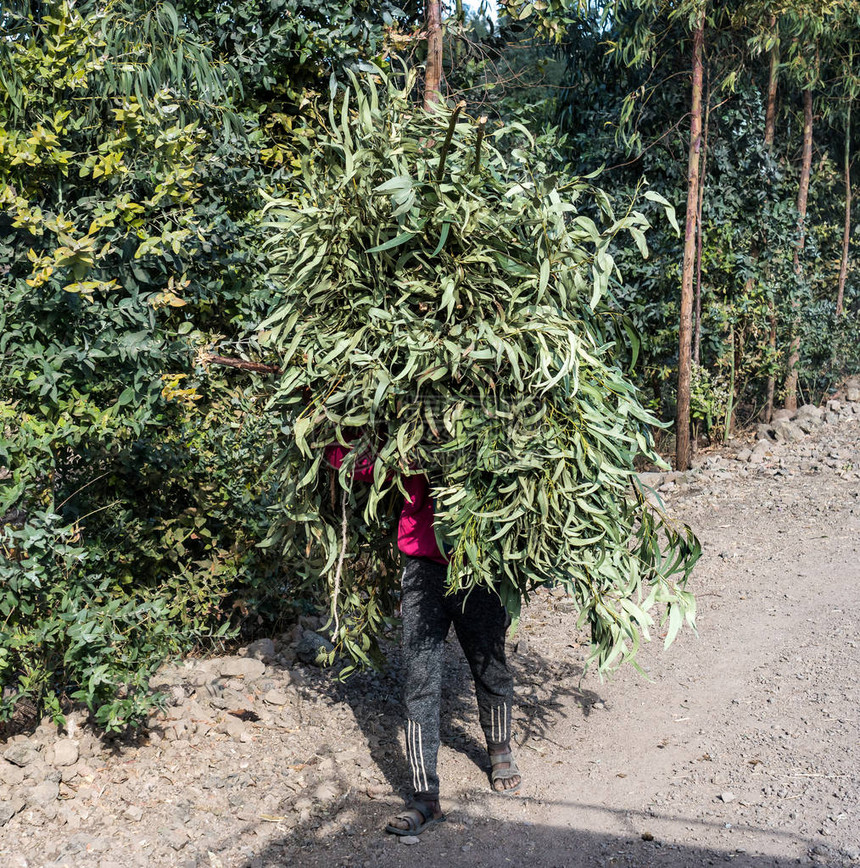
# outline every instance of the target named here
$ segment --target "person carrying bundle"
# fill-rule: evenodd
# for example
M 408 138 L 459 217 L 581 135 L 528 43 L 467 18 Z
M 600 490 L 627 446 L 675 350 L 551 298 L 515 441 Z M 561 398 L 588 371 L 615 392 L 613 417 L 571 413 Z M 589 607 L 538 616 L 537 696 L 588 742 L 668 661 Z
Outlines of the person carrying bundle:
M 398 526 L 398 546 L 404 558 L 401 598 L 404 681 L 403 697 L 406 711 L 406 749 L 411 769 L 413 794 L 404 811 L 387 823 L 386 831 L 396 835 L 416 835 L 445 818 L 440 806 L 437 758 L 440 741 L 440 704 L 444 643 L 452 623 L 474 678 L 481 727 L 484 733 L 491 766 L 490 779 L 494 791 L 512 795 L 521 786 L 521 776 L 510 749 L 513 680 L 505 657 L 505 636 L 511 620 L 497 593 L 485 587 L 451 593 L 445 591 L 449 560 L 439 548 L 434 529 L 433 502 L 427 477 L 419 473 L 404 476 L 405 499 Z M 363 457 L 358 460 L 352 475 L 356 481 L 371 482 L 373 477 L 373 458 Z M 329 466 L 339 470 L 349 448 L 331 444 L 325 453 Z

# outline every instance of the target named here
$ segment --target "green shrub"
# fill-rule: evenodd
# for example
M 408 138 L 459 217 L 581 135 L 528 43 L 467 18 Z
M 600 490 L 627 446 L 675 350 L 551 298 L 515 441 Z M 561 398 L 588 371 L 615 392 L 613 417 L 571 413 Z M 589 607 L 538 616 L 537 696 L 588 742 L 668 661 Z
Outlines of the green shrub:
M 229 71 L 212 63 L 205 46 L 180 25 L 168 4 L 139 13 L 113 2 L 99 15 L 82 15 L 65 3 L 48 4 L 40 23 L 4 10 L 4 23 L 16 37 L 0 41 L 0 303 L 0 577 L 3 586 L 0 631 L 4 689 L 3 716 L 25 701 L 58 714 L 65 699 L 84 701 L 109 730 L 139 720 L 147 705 L 146 678 L 161 660 L 202 640 L 226 636 L 257 603 L 265 607 L 284 582 L 278 562 L 256 546 L 266 533 L 268 491 L 260 480 L 272 434 L 253 399 L 218 376 L 204 375 L 196 360 L 209 341 L 264 302 L 263 266 L 254 250 L 256 188 L 248 179 L 249 145 L 235 134 Z M 136 14 L 134 35 L 126 24 Z

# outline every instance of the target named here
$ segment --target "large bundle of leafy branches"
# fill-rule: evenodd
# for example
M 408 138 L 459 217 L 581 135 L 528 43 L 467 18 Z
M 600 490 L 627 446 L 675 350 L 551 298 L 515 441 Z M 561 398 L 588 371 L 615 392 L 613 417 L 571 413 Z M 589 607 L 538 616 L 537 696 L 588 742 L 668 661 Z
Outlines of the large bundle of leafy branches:
M 529 156 L 534 141 L 521 125 L 485 131 L 483 125 L 443 108 L 426 114 L 387 78 L 371 75 L 338 93 L 321 110 L 298 176 L 286 194 L 270 203 L 273 257 L 281 263 L 281 298 L 262 327 L 262 342 L 279 352 L 282 371 L 270 408 L 284 419 L 274 464 L 282 496 L 268 544 L 281 546 L 307 583 L 325 590 L 331 599 L 335 639 L 357 661 L 368 661 L 376 649 L 374 638 L 393 611 L 398 567 L 394 533 L 405 474 L 424 473 L 431 483 L 439 544 L 450 551 L 449 588 L 491 586 L 514 615 L 536 585 L 559 585 L 571 595 L 593 637 L 592 657 L 602 670 L 633 656 L 658 609 L 668 614 L 667 643 L 694 614 L 694 600 L 683 586 L 699 551 L 694 535 L 653 508 L 634 484 L 636 455 L 654 457 L 648 429 L 657 422 L 643 408 L 622 367 L 636 358 L 638 336 L 610 303 L 610 285 L 616 278 L 611 246 L 627 233 L 644 253 L 647 220 L 631 206 L 618 215 L 607 195 L 585 178 L 560 182 Z M 327 467 L 325 446 L 338 442 L 352 447 L 339 472 Z M 373 484 L 354 482 L 354 465 L 375 458 Z

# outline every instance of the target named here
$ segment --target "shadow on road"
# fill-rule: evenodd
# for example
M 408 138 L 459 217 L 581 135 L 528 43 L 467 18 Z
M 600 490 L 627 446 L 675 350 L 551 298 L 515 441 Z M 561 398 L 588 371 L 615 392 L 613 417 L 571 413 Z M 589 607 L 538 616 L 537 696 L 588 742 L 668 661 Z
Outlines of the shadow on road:
M 383 672 L 355 674 L 343 683 L 323 672 L 316 673 L 307 687 L 351 708 L 356 723 L 367 742 L 372 757 L 393 792 L 408 796 L 411 774 L 401 740 L 404 721 L 399 675 L 401 671 L 399 648 L 393 645 L 385 650 L 388 662 Z M 510 663 L 515 678 L 514 719 L 520 748 L 533 739 L 547 739 L 549 732 L 566 713 L 565 708 L 578 708 L 585 717 L 599 698 L 594 692 L 576 687 L 582 673 L 582 667 L 572 663 L 551 661 L 534 652 L 511 653 L 509 649 Z M 452 630 L 446 646 L 440 717 L 441 744 L 462 754 L 487 773 L 490 768 L 484 743 L 477 738 L 477 708 L 472 679 L 467 662 Z
M 440 868 L 500 868 L 587 868 L 609 866 L 628 868 L 683 868 L 731 863 L 739 868 L 785 868 L 803 861 L 797 857 L 811 850 L 812 842 L 790 833 L 738 826 L 736 832 L 766 835 L 771 845 L 777 840 L 784 857 L 746 851 L 753 848 L 745 841 L 745 849 L 728 841 L 720 845 L 696 843 L 723 832 L 718 825 L 670 817 L 691 828 L 684 843 L 643 839 L 642 834 L 614 834 L 584 829 L 482 818 L 479 806 L 450 813 L 448 822 L 424 833 L 417 846 L 405 847 L 379 830 L 382 816 L 379 808 L 367 803 L 357 810 L 352 836 L 345 831 L 330 837 L 310 828 L 293 830 L 288 836 L 274 841 L 241 866 L 245 868 L 272 868 L 289 865 L 304 868 Z M 844 862 L 837 852 L 824 853 L 819 846 L 817 864 L 837 867 Z M 608 811 L 600 806 L 574 805 L 574 809 Z

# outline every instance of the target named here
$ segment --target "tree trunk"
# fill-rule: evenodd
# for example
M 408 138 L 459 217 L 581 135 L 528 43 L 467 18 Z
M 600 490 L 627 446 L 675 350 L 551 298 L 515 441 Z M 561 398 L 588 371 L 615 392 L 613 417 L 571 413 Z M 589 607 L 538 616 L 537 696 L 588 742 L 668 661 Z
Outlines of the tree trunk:
M 838 283 L 838 290 L 836 304 L 836 316 L 839 317 L 843 313 L 844 293 L 848 266 L 851 226 L 851 199 L 850 152 L 851 116 L 851 102 L 849 98 L 847 109 L 844 152 L 845 211 L 841 262 Z
M 707 162 L 710 107 L 709 80 L 705 93 L 705 107 L 701 153 L 700 178 L 697 205 L 697 217 L 696 283 L 695 288 L 694 321 L 692 344 L 692 357 L 695 364 L 700 364 L 701 330 L 703 233 L 703 219 L 702 221 Z
M 434 104 L 440 102 L 440 91 L 442 72 L 442 33 L 441 0 L 427 0 L 426 13 L 427 47 L 427 57 L 425 69 L 425 82 L 424 105 L 425 110 L 431 110 Z
M 701 140 L 702 114 L 701 110 L 703 70 L 702 56 L 704 39 L 705 11 L 702 3 L 693 37 L 692 91 L 691 106 L 691 134 L 688 157 L 688 194 L 686 215 L 681 294 L 679 333 L 679 361 L 676 424 L 676 469 L 685 470 L 690 468 L 690 407 L 693 286 L 696 246 L 696 232 Z
M 770 63 L 765 124 L 764 144 L 769 148 L 773 145 L 775 133 L 776 103 L 779 61 L 779 44 L 778 37 L 770 53 Z M 777 25 L 776 16 L 771 17 L 771 28 L 775 30 Z
M 812 88 L 806 88 L 803 92 L 804 116 L 803 147 L 802 163 L 797 202 L 798 218 L 798 237 L 794 253 L 794 270 L 799 281 L 803 275 L 803 269 L 800 257 L 805 245 L 806 230 L 805 219 L 806 218 L 812 159 L 813 109 Z M 796 332 L 796 312 L 795 310 L 794 334 L 791 341 L 786 382 L 785 408 L 791 410 L 797 409 L 797 367 L 800 357 L 800 340 Z
M 777 39 L 770 53 L 770 63 L 765 124 L 764 144 L 769 149 L 773 147 L 775 135 L 776 101 L 778 82 L 779 58 L 779 43 L 777 34 Z M 772 296 L 769 305 L 770 322 L 769 345 L 771 358 L 775 358 L 777 347 L 777 330 L 778 324 L 775 300 Z M 768 376 L 767 384 L 766 401 L 764 413 L 764 422 L 769 423 L 773 417 L 776 377 L 773 373 Z M 771 19 L 771 26 L 775 31 L 777 27 L 777 20 L 774 15 Z

